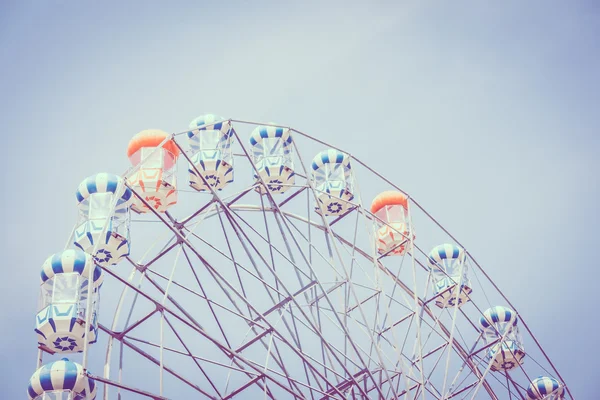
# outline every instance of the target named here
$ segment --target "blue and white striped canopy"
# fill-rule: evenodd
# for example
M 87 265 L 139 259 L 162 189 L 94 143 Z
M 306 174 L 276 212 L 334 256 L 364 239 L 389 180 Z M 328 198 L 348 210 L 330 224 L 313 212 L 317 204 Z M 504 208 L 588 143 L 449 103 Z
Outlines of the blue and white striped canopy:
M 78 400 L 85 399 L 86 387 L 86 382 L 89 382 L 90 392 L 89 398 L 93 400 L 96 396 L 97 389 L 95 381 L 84 374 L 83 368 L 80 364 L 70 361 L 66 357 L 61 360 L 49 363 L 43 366 L 34 373 L 30 379 L 28 387 L 28 395 L 30 400 L 46 392 L 63 390 L 65 391 L 70 390 L 75 393 L 73 399 Z
M 464 261 L 465 257 L 465 253 L 463 249 L 455 245 L 451 244 L 442 244 L 437 246 L 431 250 L 428 256 L 428 261 L 431 268 L 435 268 L 437 264 L 443 264 L 443 260 L 452 259 L 456 259 L 460 261 Z
M 292 142 L 292 138 L 290 132 L 288 128 L 277 127 L 271 126 L 258 126 L 252 131 L 250 138 L 250 145 L 254 147 L 262 142 L 264 138 L 280 138 L 284 141 L 283 146 L 288 147 Z
M 80 203 L 86 199 L 92 194 L 97 193 L 111 193 L 116 194 L 120 183 L 121 187 L 119 195 L 120 197 L 117 203 L 117 208 L 123 208 L 122 205 L 127 204 L 132 201 L 132 191 L 124 185 L 121 177 L 108 173 L 98 173 L 83 180 L 80 184 L 76 193 L 78 203 Z
M 493 329 L 492 324 L 495 323 L 512 323 L 512 325 L 516 325 L 518 320 L 517 315 L 514 311 L 506 307 L 500 306 L 495 306 L 485 311 L 479 322 L 481 326 L 484 330 Z
M 101 268 L 94 264 L 91 256 L 79 249 L 69 249 L 59 253 L 57 253 L 49 257 L 42 266 L 41 275 L 42 284 L 56 275 L 55 274 L 76 272 L 86 278 L 89 276 L 90 270 L 93 266 L 93 282 L 96 287 L 102 283 L 102 273 Z
M 347 169 L 351 169 L 350 162 L 350 157 L 346 154 L 342 152 L 338 151 L 334 149 L 329 149 L 323 151 L 319 153 L 313 158 L 312 165 L 312 169 L 315 171 L 319 170 L 323 165 L 328 164 L 341 164 Z
M 562 397 L 563 393 L 563 388 L 556 379 L 550 377 L 540 376 L 533 380 L 530 385 L 527 391 L 527 399 L 533 400 L 537 400 L 542 399 L 547 395 L 551 394 L 555 391 L 560 388 L 560 389 L 556 394 Z
M 200 116 L 196 118 L 190 122 L 189 127 L 192 130 L 188 132 L 188 138 L 192 138 L 197 135 L 199 131 L 206 130 L 217 130 L 222 132 L 224 136 L 229 137 L 233 135 L 233 131 L 231 126 L 231 122 L 219 116 L 212 114 L 206 114 Z

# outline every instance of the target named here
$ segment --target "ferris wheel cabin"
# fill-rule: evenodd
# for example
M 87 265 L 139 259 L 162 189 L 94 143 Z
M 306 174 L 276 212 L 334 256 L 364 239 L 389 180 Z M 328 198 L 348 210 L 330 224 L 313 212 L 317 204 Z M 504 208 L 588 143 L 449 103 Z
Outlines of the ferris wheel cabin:
M 91 345 L 96 342 L 98 329 L 97 324 L 97 316 L 99 301 L 99 292 L 102 282 L 102 273 L 100 267 L 95 265 L 90 255 L 78 249 L 63 251 L 48 258 L 41 268 L 41 289 L 39 311 L 36 317 L 36 332 L 38 336 L 38 343 L 57 353 L 71 353 L 83 351 L 84 343 L 87 334 Z M 92 290 L 90 326 L 86 327 L 86 314 L 87 300 L 90 286 L 88 280 L 91 274 L 92 281 Z
M 37 370 L 30 378 L 27 392 L 29 400 L 83 400 L 87 399 L 92 400 L 96 399 L 97 389 L 96 382 L 85 374 L 83 367 L 79 364 L 68 360 L 67 357 L 63 359 L 46 364 Z M 88 386 L 90 391 L 89 396 L 86 397 L 86 389 Z
M 188 137 L 191 150 L 191 158 L 193 165 L 189 165 L 190 181 L 190 186 L 199 191 L 208 191 L 210 186 L 215 190 L 221 190 L 233 181 L 233 160 L 231 146 L 233 139 L 233 132 L 230 121 L 223 121 L 223 118 L 210 114 L 197 117 L 190 123 Z
M 79 217 L 74 234 L 74 245 L 93 256 L 95 261 L 101 265 L 113 265 L 119 263 L 121 259 L 129 254 L 129 207 L 133 196 L 131 190 L 125 186 L 121 178 L 113 174 L 101 173 L 86 178 L 79 186 L 76 195 L 78 203 Z
M 540 376 L 532 381 L 527 390 L 527 400 L 563 400 L 565 396 L 564 386 L 559 383 L 556 379 L 544 376 Z
M 436 297 L 436 305 L 441 308 L 448 307 L 461 306 L 470 300 L 469 296 L 472 291 L 471 284 L 468 278 L 468 268 L 466 264 L 466 254 L 463 248 L 450 244 L 442 244 L 432 249 L 428 256 L 428 262 L 434 282 L 434 294 Z
M 292 137 L 288 128 L 277 127 L 273 126 L 259 126 L 253 130 L 250 138 L 251 154 L 256 170 L 254 173 L 254 179 L 258 182 L 263 181 L 268 189 L 272 193 L 285 193 L 295 182 L 295 178 L 292 143 Z M 263 185 L 259 185 L 257 189 L 261 194 L 266 193 Z
M 484 340 L 488 344 L 500 341 L 490 347 L 487 351 L 487 360 L 491 363 L 491 371 L 508 371 L 516 368 L 523 363 L 525 355 L 523 344 L 517 325 L 518 321 L 517 314 L 512 310 L 508 308 L 500 306 L 495 306 L 485 311 L 479 322 L 482 328 Z
M 377 251 L 381 255 L 403 255 L 405 254 L 412 236 L 413 241 L 415 236 L 411 228 L 408 212 L 408 200 L 406 196 L 400 192 L 394 191 L 387 191 L 379 194 L 373 201 L 371 205 L 371 213 L 376 216 L 375 222 L 376 230 L 375 234 Z
M 151 207 L 158 212 L 164 212 L 170 207 L 177 203 L 176 174 L 176 162 L 179 155 L 179 149 L 173 140 L 166 140 L 170 135 L 160 130 L 145 130 L 134 136 L 130 142 L 127 150 L 127 154 L 133 166 L 138 167 L 137 171 L 127 178 L 133 190 Z M 147 213 L 151 210 L 135 195 L 131 209 L 138 213 Z
M 317 194 L 319 204 L 316 210 L 326 216 L 336 216 L 340 215 L 355 206 L 349 202 L 354 198 L 353 191 L 353 176 L 350 163 L 350 157 L 345 153 L 332 149 L 328 149 L 317 154 L 312 161 L 312 171 L 313 181 Z

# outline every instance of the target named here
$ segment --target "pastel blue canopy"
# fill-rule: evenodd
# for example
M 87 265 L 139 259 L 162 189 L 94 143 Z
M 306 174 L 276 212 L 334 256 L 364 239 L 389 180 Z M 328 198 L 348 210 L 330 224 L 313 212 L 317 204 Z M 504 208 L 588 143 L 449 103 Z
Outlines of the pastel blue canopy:
M 443 260 L 451 259 L 455 259 L 464 260 L 465 255 L 463 249 L 455 245 L 451 244 L 443 244 L 437 246 L 431 250 L 428 256 L 428 261 L 431 268 L 435 268 L 437 264 L 442 264 Z
M 102 273 L 101 268 L 95 265 L 90 255 L 79 249 L 69 249 L 62 252 L 54 254 L 48 258 L 42 266 L 41 275 L 42 284 L 56 275 L 56 274 L 77 272 L 85 278 L 89 277 L 90 269 L 94 267 L 93 274 L 93 280 L 94 286 L 99 286 L 102 282 Z
M 550 377 L 540 376 L 533 380 L 530 385 L 527 391 L 527 399 L 531 400 L 535 400 L 542 399 L 547 395 L 551 394 L 556 391 L 556 393 L 561 399 L 564 392 L 563 388 L 556 379 Z
M 201 131 L 212 131 L 210 130 L 220 131 L 222 135 L 222 148 L 227 148 L 231 145 L 231 140 L 226 140 L 233 136 L 233 130 L 230 121 L 213 114 L 205 114 L 196 118 L 190 122 L 189 127 L 191 130 L 187 133 L 192 150 L 197 151 L 199 150 L 198 137 Z
M 283 146 L 288 147 L 292 142 L 292 138 L 288 128 L 277 127 L 273 126 L 258 126 L 252 131 L 250 138 L 250 145 L 254 147 L 258 145 L 266 138 L 280 138 L 284 141 Z
M 90 391 L 89 399 L 95 399 L 97 390 L 96 384 L 94 380 L 85 375 L 83 368 L 80 364 L 70 361 L 66 357 L 61 360 L 49 363 L 43 366 L 34 373 L 30 379 L 27 392 L 30 400 L 46 392 L 63 390 L 64 391 L 70 390 L 74 393 L 73 400 L 82 400 L 86 398 L 86 384 L 89 383 Z
M 229 137 L 233 134 L 230 121 L 226 120 L 222 117 L 212 114 L 207 114 L 199 116 L 190 122 L 189 127 L 192 131 L 188 131 L 188 137 L 191 138 L 196 135 L 198 131 L 205 130 L 219 130 Z
M 92 194 L 97 193 L 111 193 L 116 194 L 120 183 L 121 187 L 119 195 L 120 197 L 117 202 L 117 208 L 122 208 L 123 204 L 128 204 L 132 199 L 132 191 L 122 183 L 122 178 L 116 175 L 108 173 L 98 173 L 83 180 L 80 184 L 76 193 L 78 203 L 82 202 Z
M 517 325 L 517 314 L 512 310 L 506 307 L 500 306 L 495 306 L 485 311 L 479 322 L 481 326 L 484 330 L 493 329 L 492 324 L 495 323 L 512 323 L 512 325 Z
M 333 149 L 329 149 L 321 152 L 316 155 L 313 159 L 311 166 L 314 171 L 318 170 L 326 164 L 341 164 L 347 169 L 351 169 L 350 162 L 350 157 L 346 154 L 340 151 Z

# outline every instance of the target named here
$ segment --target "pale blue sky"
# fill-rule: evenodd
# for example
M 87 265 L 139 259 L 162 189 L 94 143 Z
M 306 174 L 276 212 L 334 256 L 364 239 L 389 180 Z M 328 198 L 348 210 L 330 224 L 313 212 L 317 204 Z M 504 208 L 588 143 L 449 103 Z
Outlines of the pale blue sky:
M 600 127 L 600 7 L 595 1 L 421 2 L 227 2 L 135 2 L 3 1 L 0 5 L 0 101 L 4 147 L 3 243 L 5 284 L 0 353 L 8 366 L 0 377 L 5 398 L 21 398 L 35 366 L 36 345 L 33 331 L 39 268 L 48 255 L 62 249 L 76 217 L 74 191 L 84 177 L 100 171 L 122 173 L 128 166 L 124 148 L 132 135 L 145 128 L 183 131 L 191 119 L 205 112 L 258 121 L 278 121 L 335 144 L 362 159 L 406 190 L 467 246 L 521 312 L 577 396 L 582 399 L 594 398 L 598 352 L 596 315 L 599 172 Z

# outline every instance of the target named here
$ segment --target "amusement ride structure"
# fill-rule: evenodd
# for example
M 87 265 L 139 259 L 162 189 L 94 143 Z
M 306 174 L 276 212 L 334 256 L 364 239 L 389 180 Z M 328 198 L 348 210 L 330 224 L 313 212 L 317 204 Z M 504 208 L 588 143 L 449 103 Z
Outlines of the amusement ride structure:
M 518 312 L 468 250 L 422 208 L 415 200 L 358 158 L 297 130 L 274 123 L 260 124 L 208 115 L 195 118 L 185 132 L 170 134 L 160 130 L 144 130 L 134 136 L 125 152 L 133 166 L 121 176 L 102 172 L 84 179 L 75 191 L 78 217 L 66 246 L 41 263 L 41 294 L 35 325 L 39 349 L 38 366 L 27 387 L 28 399 L 233 399 L 565 399 L 573 399 L 563 379 Z

